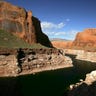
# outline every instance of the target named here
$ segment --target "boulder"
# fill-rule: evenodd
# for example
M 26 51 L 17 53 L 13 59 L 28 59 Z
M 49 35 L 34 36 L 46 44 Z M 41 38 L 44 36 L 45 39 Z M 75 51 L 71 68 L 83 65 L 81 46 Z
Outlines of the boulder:
M 90 72 L 92 73 L 87 74 L 85 79 L 83 82 L 82 80 L 78 83 L 71 85 L 70 86 L 70 90 L 68 94 L 68 96 L 96 96 L 96 70 L 94 71 Z

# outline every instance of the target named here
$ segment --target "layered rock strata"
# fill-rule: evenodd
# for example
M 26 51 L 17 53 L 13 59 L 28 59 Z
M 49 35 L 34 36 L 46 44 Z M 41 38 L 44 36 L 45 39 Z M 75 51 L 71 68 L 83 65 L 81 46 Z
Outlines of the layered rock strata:
M 68 49 L 64 49 L 64 52 L 67 54 L 71 54 L 76 55 L 76 58 L 75 59 L 88 61 L 93 62 L 95 62 L 96 64 L 96 52 L 90 52 L 83 50 L 78 50 Z
M 44 71 L 49 70 L 53 70 L 63 68 L 70 67 L 74 66 L 72 65 L 72 61 L 69 57 L 65 56 L 62 50 L 52 49 L 20 49 L 13 51 L 13 55 L 11 52 L 10 54 L 10 48 L 9 51 L 7 49 L 7 54 L 4 53 L 6 53 L 4 50 L 2 54 L 0 54 L 0 76 L 15 76 L 27 74 L 33 74 L 35 73 Z

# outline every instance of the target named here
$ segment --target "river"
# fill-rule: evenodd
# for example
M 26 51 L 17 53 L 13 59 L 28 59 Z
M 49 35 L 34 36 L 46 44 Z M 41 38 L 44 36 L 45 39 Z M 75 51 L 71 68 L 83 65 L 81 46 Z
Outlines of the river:
M 70 84 L 75 84 L 73 83 L 79 82 L 80 79 L 84 79 L 86 75 L 86 73 L 92 72 L 91 71 L 96 69 L 96 64 L 93 64 L 89 62 L 85 61 L 80 61 L 75 59 L 75 55 L 72 55 L 66 54 L 72 58 L 74 67 L 67 68 L 61 69 L 50 71 L 48 71 L 37 73 L 33 75 L 28 75 L 15 77 L 11 78 L 13 77 L 7 78 L 0 78 L 0 96 L 68 96 L 66 95 Z

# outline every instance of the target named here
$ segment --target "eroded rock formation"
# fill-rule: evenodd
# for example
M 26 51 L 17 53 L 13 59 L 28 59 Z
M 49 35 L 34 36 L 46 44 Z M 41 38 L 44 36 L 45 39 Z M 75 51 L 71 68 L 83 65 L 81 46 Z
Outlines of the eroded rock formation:
M 71 49 L 64 49 L 64 52 L 67 54 L 71 54 L 76 56 L 76 58 L 75 59 L 87 61 L 94 62 L 96 63 L 96 52 L 90 52 L 83 50 L 77 50 L 73 49 L 75 50 Z
M 33 16 L 31 11 L 29 11 L 27 12 L 24 8 L 18 7 L 6 2 L 2 1 L 0 1 L 0 29 L 2 29 L 8 32 L 10 32 L 25 40 L 27 42 L 31 44 L 36 43 L 41 43 L 41 44 L 49 47 L 53 47 L 52 46 L 47 36 L 42 32 L 40 22 L 37 18 Z
M 61 50 L 59 50 L 51 48 L 49 49 L 7 49 L 7 53 L 6 54 L 6 50 L 3 50 L 1 54 L 0 55 L 0 76 L 15 76 L 27 74 L 35 74 L 33 73 L 49 70 L 53 70 L 61 68 L 72 67 L 73 67 L 72 62 L 72 61 L 69 57 L 65 56 L 63 51 Z
M 76 84 L 70 85 L 70 90 L 68 96 L 96 96 L 96 70 L 94 71 L 90 72 L 92 73 L 87 74 L 85 80 L 83 81 L 84 80 L 80 80 L 82 81 Z

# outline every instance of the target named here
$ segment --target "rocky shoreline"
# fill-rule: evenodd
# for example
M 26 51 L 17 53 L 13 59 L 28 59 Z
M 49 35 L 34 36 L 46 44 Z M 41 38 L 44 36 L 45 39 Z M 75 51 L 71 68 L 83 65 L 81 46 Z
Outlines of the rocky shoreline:
M 12 76 L 16 76 L 30 74 L 35 74 L 35 73 L 49 70 L 53 70 L 63 68 L 69 67 L 73 67 L 72 62 L 72 61 L 69 57 L 65 56 L 64 52 L 62 50 L 58 49 L 48 48 L 50 49 L 12 49 L 2 50 L 2 52 L 0 54 L 0 77 L 5 76 L 9 77 Z
M 80 80 L 80 81 L 74 84 L 71 84 L 69 88 L 67 96 L 93 96 L 91 95 L 96 96 L 96 52 L 92 52 L 81 50 L 76 50 L 68 49 L 64 50 L 65 52 L 65 54 L 70 54 L 75 56 L 74 60 L 71 61 L 75 62 L 76 66 L 81 65 L 84 71 L 84 73 L 87 68 L 87 66 L 90 71 L 89 70 L 87 74 L 86 72 L 85 78 L 81 79 Z M 78 68 L 79 70 L 79 67 Z
M 80 82 L 72 85 L 70 85 L 70 91 L 68 92 L 68 96 L 96 96 L 96 70 L 92 71 L 91 73 L 87 74 L 85 80 L 82 80 L 81 78 Z
M 41 64 L 35 65 L 34 64 L 35 68 L 30 70 L 30 67 L 27 65 L 28 66 L 24 65 L 27 67 L 23 67 L 23 73 L 22 71 L 19 75 L 33 74 L 40 72 L 47 71 L 60 69 L 69 67 L 73 67 L 71 59 L 69 57 L 65 56 L 65 60 L 60 60 L 59 64 L 57 64 L 58 62 L 57 63 L 49 61 L 50 62 L 48 62 L 44 65 Z M 53 63 L 52 65 L 50 64 Z M 38 61 L 37 60 L 37 62 L 38 62 Z M 27 71 L 27 69 L 28 69 L 28 70 Z
M 78 50 L 68 49 L 64 49 L 64 52 L 67 54 L 71 54 L 76 55 L 76 59 L 81 60 L 89 61 L 92 62 L 96 62 L 96 57 L 95 59 L 96 55 L 96 52 L 91 52 L 83 50 Z

